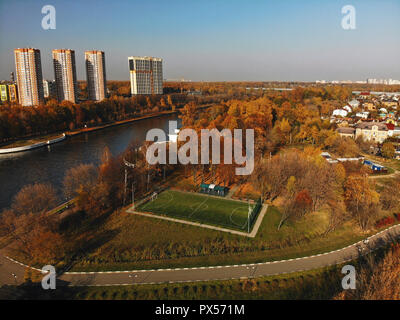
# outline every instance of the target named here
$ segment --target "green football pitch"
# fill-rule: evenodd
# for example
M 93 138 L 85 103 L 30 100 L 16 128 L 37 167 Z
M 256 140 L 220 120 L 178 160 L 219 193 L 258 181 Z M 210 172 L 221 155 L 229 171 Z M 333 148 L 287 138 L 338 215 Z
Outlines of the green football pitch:
M 247 231 L 248 227 L 247 223 L 248 217 L 248 204 L 242 202 L 211 197 L 207 195 L 186 193 L 177 191 L 168 190 L 158 194 L 156 199 L 148 201 L 138 207 L 138 211 L 149 212 L 170 217 L 192 221 L 216 226 L 243 231 Z

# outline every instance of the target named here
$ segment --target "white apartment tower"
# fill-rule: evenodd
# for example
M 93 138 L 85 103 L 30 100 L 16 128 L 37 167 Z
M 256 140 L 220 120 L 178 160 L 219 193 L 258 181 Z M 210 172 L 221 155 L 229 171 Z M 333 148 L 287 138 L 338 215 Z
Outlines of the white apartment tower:
M 105 55 L 103 51 L 85 51 L 85 59 L 86 67 L 87 81 L 88 99 L 98 101 L 105 99 L 106 95 L 106 76 L 105 59 Z
M 163 94 L 163 81 L 162 60 L 161 58 L 147 57 L 128 57 L 130 73 L 131 91 L 131 95 L 146 94 Z
M 19 48 L 14 50 L 16 70 L 19 102 L 23 106 L 36 106 L 44 103 L 43 81 L 41 64 L 40 51 L 39 49 L 29 48 Z
M 56 85 L 54 80 L 43 80 L 43 86 L 44 94 L 44 98 L 48 98 L 53 97 L 57 95 L 56 92 Z
M 56 89 L 57 97 L 59 102 L 66 100 L 76 104 L 78 95 L 78 89 L 76 75 L 75 52 L 74 50 L 66 49 L 57 49 L 52 51 L 54 69 L 55 77 Z

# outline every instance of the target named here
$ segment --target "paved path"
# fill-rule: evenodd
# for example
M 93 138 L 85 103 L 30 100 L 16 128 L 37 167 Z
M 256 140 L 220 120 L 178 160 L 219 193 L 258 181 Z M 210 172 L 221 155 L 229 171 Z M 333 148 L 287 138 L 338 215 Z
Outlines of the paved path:
M 59 285 L 82 286 L 101 286 L 168 283 L 193 282 L 200 281 L 219 280 L 240 279 L 276 275 L 320 268 L 353 260 L 359 256 L 360 252 L 365 253 L 376 249 L 385 244 L 390 242 L 394 237 L 400 237 L 400 225 L 395 225 L 368 238 L 368 244 L 363 243 L 362 241 L 341 249 L 326 253 L 307 257 L 270 262 L 253 264 L 207 267 L 168 269 L 123 271 L 109 272 L 67 272 L 61 275 L 58 279 L 63 281 Z M 21 283 L 25 267 L 4 257 L 0 256 L 0 284 L 6 284 Z M 15 280 L 11 273 L 17 274 L 17 280 Z

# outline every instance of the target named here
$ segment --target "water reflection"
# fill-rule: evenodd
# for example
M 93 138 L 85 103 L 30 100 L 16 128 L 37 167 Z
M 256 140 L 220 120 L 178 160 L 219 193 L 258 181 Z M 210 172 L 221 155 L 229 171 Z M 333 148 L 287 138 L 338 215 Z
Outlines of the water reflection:
M 158 118 L 142 120 L 121 126 L 113 127 L 102 130 L 76 136 L 54 145 L 25 152 L 0 155 L 0 210 L 10 205 L 13 197 L 24 185 L 39 182 L 51 182 L 56 189 L 60 192 L 65 171 L 81 163 L 88 163 L 99 164 L 102 152 L 104 147 L 108 146 L 112 154 L 116 155 L 124 151 L 131 142 L 138 144 L 145 140 L 145 137 L 148 130 L 154 128 L 161 128 L 168 134 L 168 120 L 177 120 L 177 116 L 173 115 Z

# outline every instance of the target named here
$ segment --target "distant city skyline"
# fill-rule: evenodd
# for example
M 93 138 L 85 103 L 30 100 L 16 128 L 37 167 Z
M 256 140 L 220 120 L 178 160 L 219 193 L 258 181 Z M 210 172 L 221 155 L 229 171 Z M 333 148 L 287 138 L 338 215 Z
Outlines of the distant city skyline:
M 335 80 L 400 79 L 400 43 L 398 39 L 400 32 L 400 0 L 360 0 L 346 1 L 342 0 L 318 1 L 314 0 L 250 1 L 245 3 L 235 0 L 208 0 L 192 2 L 180 0 L 162 1 L 127 1 L 119 0 L 111 2 L 103 0 L 69 1 L 52 0 L 50 4 L 56 8 L 56 30 L 43 30 L 41 26 L 42 15 L 41 10 L 49 1 L 0 0 L 0 80 L 9 80 L 11 72 L 15 72 L 13 49 L 31 47 L 40 49 L 44 79 L 54 79 L 52 50 L 59 48 L 75 49 L 77 80 L 86 80 L 84 52 L 88 50 L 100 50 L 105 52 L 106 60 L 107 80 L 130 80 L 127 57 L 132 56 L 155 56 L 163 59 L 164 79 L 188 79 L 195 81 L 313 81 L 320 79 Z M 356 30 L 344 30 L 341 26 L 342 14 L 340 9 L 349 3 L 356 8 Z

